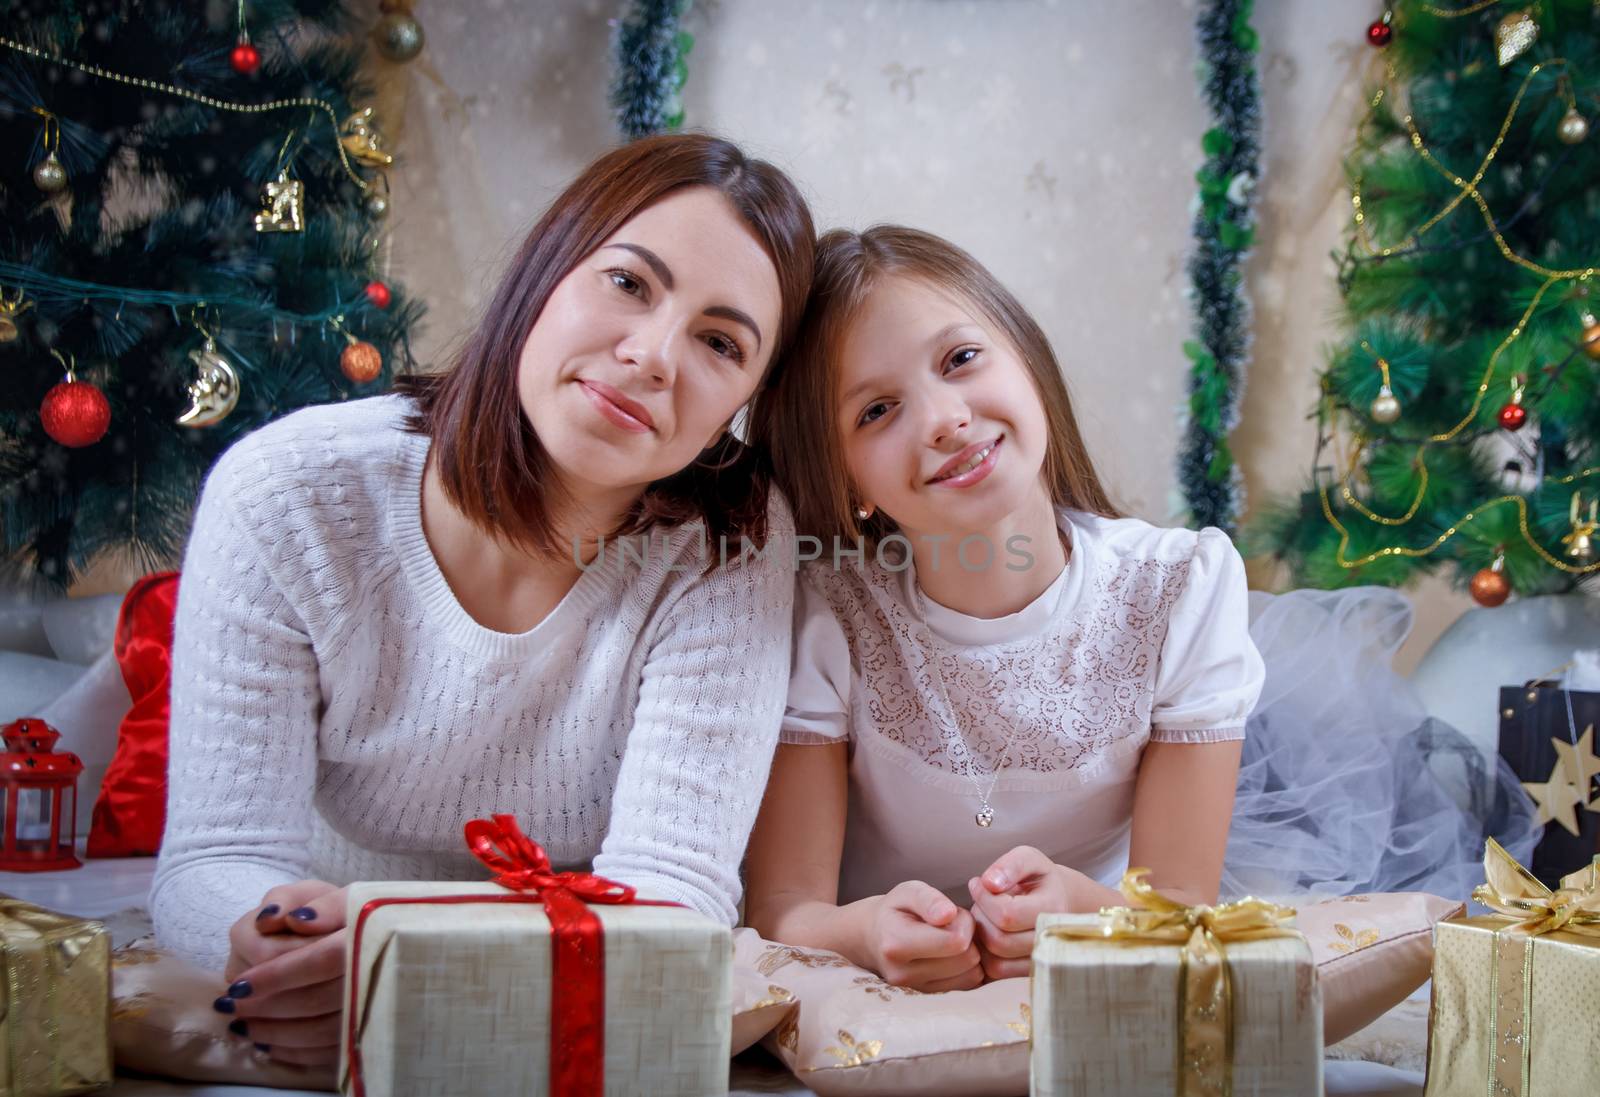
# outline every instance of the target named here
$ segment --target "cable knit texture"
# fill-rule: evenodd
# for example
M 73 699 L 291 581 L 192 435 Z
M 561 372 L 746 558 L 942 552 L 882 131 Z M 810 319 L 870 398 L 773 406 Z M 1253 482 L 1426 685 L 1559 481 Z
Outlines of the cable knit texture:
M 561 867 L 593 862 L 594 871 L 732 923 L 740 896 L 739 865 L 771 763 L 790 667 L 793 520 L 775 493 L 768 512 L 772 552 L 703 575 L 704 527 L 696 522 L 609 545 L 555 609 L 530 632 L 504 635 L 477 624 L 455 600 L 427 545 L 420 518 L 421 482 L 430 440 L 402 431 L 408 400 L 391 396 L 297 412 L 245 438 L 218 461 L 203 491 L 184 565 L 175 632 L 167 827 L 150 900 L 161 943 L 213 969 L 226 963 L 228 927 L 274 886 L 302 879 L 481 879 L 485 871 L 463 850 L 465 820 L 510 811 Z

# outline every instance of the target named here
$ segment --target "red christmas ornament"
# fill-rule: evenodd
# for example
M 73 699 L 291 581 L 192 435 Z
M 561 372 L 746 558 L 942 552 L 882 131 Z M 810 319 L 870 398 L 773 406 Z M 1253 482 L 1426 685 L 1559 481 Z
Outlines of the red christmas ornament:
M 1510 402 L 1503 406 L 1498 413 L 1498 421 L 1500 426 L 1507 431 L 1515 431 L 1519 429 L 1527 422 L 1527 411 L 1520 403 Z
M 392 294 L 388 287 L 380 281 L 373 280 L 366 285 L 364 291 L 367 298 L 375 307 L 381 310 L 388 308 L 392 300 Z
M 243 75 L 253 75 L 260 67 L 260 54 L 256 47 L 246 39 L 241 39 L 231 52 L 230 57 L 230 62 L 235 71 Z
M 40 406 L 40 419 L 46 434 L 59 444 L 71 448 L 81 448 L 97 443 L 106 433 L 110 425 L 111 411 L 107 398 L 95 384 L 80 381 L 69 371 L 64 381 L 54 386 L 45 396 Z
M 1392 15 L 1386 11 L 1383 17 L 1370 24 L 1367 30 L 1367 40 L 1370 45 L 1376 48 L 1383 48 L 1390 44 L 1393 34 L 1391 23 Z

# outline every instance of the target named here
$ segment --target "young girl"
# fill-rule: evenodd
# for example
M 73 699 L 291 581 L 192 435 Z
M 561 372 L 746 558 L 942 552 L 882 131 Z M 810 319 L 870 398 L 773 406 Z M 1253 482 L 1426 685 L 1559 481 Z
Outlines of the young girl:
M 169 814 L 150 906 L 162 942 L 219 972 L 217 1008 L 235 1033 L 287 1062 L 327 1066 L 337 1059 L 345 942 L 343 885 L 355 880 L 482 877 L 463 845 L 463 823 L 495 811 L 513 813 L 561 866 L 592 862 L 597 872 L 730 923 L 736 915 L 740 862 L 776 738 L 790 658 L 790 517 L 755 456 L 726 432 L 796 328 L 812 273 L 813 227 L 804 201 L 784 174 L 713 137 L 687 135 L 640 140 L 599 158 L 570 185 L 530 233 L 450 372 L 411 379 L 397 395 L 296 412 L 231 448 L 207 480 L 186 558 L 174 632 Z M 722 566 L 714 545 L 746 536 L 769 551 L 752 563 Z
M 747 920 L 767 939 L 832 950 L 900 985 L 936 992 L 1027 973 L 1035 919 L 1041 912 L 1092 911 L 1122 898 L 1112 887 L 1129 863 L 1150 867 L 1156 888 L 1192 903 L 1216 900 L 1246 720 L 1262 685 L 1262 663 L 1248 636 L 1246 585 L 1240 557 L 1221 531 L 1166 530 L 1116 514 L 1086 452 L 1057 363 L 1039 327 L 979 263 L 949 243 L 913 229 L 882 226 L 860 233 L 833 231 L 819 241 L 814 293 L 794 349 L 754 414 L 752 442 L 770 448 L 802 532 L 825 546 L 798 582 L 793 675 L 774 770 L 749 851 Z

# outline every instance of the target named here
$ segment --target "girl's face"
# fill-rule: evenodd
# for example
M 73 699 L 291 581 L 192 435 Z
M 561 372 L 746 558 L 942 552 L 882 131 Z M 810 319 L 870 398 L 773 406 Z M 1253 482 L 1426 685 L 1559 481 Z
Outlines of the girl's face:
M 518 390 L 522 410 L 570 488 L 633 493 L 686 467 L 712 442 L 753 394 L 770 359 L 782 304 L 776 270 L 757 238 L 718 191 L 702 186 L 675 192 L 637 214 L 558 283 L 527 337 L 519 361 Z
M 842 341 L 837 416 L 848 471 L 860 504 L 881 509 L 909 535 L 984 532 L 1000 526 L 1006 518 L 1049 497 L 1042 476 L 1048 433 L 1045 412 L 1028 370 L 1008 340 L 971 303 L 919 279 L 890 275 L 874 287 Z

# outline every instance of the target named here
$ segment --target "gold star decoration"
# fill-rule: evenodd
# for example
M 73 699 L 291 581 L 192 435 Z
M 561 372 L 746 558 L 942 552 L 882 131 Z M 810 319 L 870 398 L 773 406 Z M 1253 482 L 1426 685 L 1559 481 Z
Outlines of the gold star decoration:
M 1600 756 L 1596 756 L 1593 743 L 1595 727 L 1591 723 L 1575 744 L 1552 737 L 1552 743 L 1557 754 L 1558 764 L 1569 780 L 1589 802 L 1585 805 L 1589 810 L 1600 811 L 1600 797 L 1589 798 L 1592 780 L 1600 773 Z
M 1537 806 L 1536 824 L 1542 826 L 1552 821 L 1556 822 L 1575 836 L 1580 834 L 1577 818 L 1577 806 L 1585 804 L 1585 797 L 1582 791 L 1569 780 L 1563 769 L 1562 763 L 1558 760 L 1552 771 L 1549 779 L 1543 782 L 1520 782 Z

